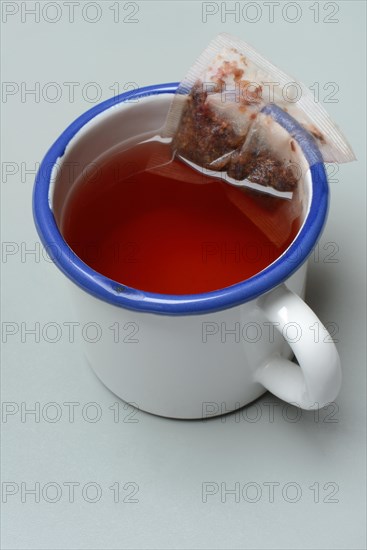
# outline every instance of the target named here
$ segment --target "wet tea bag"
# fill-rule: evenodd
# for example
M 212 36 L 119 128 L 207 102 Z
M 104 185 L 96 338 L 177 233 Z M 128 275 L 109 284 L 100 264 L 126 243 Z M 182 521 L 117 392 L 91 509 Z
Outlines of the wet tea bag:
M 242 40 L 226 34 L 219 34 L 207 47 L 193 65 L 179 85 L 172 101 L 164 127 L 149 136 L 142 136 L 141 143 L 151 142 L 151 155 L 140 171 L 153 171 L 163 177 L 176 177 L 195 184 L 205 183 L 205 176 L 218 178 L 227 183 L 226 194 L 259 228 L 266 227 L 275 245 L 280 245 L 290 218 L 280 216 L 281 207 L 278 200 L 267 200 L 267 207 L 263 209 L 264 201 L 257 200 L 257 194 L 291 200 L 295 220 L 302 202 L 304 176 L 313 164 L 321 162 L 345 163 L 355 159 L 354 153 L 345 138 L 320 103 L 315 102 L 312 93 L 301 83 L 278 69 Z M 243 194 L 233 192 L 233 185 L 242 188 Z M 174 161 L 180 160 L 188 166 L 185 170 Z M 283 208 L 289 213 L 289 204 Z M 318 147 L 309 147 L 312 142 Z
M 303 85 L 278 69 L 242 40 L 226 34 L 220 34 L 210 43 L 191 68 L 178 87 L 171 105 L 164 128 L 160 132 L 159 140 L 171 140 L 171 156 L 185 163 L 192 169 L 185 172 L 186 181 L 199 184 L 203 175 L 219 178 L 229 184 L 226 188 L 227 195 L 234 204 L 248 216 L 255 225 L 266 230 L 275 245 L 279 246 L 286 233 L 287 225 L 298 217 L 304 191 L 303 186 L 304 177 L 310 166 L 318 162 L 330 162 L 341 163 L 354 160 L 355 156 L 346 139 L 320 104 L 315 102 L 312 93 Z M 148 169 L 155 171 L 163 176 L 175 167 L 166 154 L 158 151 L 150 159 Z M 278 200 L 267 199 L 266 209 L 263 202 L 267 196 L 293 200 L 291 205 L 280 205 Z M 243 195 L 233 191 L 233 186 L 243 187 Z M 310 140 L 315 142 L 317 147 L 309 147 Z M 287 215 L 281 216 L 282 208 Z M 264 197 L 258 201 L 259 193 Z
M 225 179 L 229 183 L 259 189 L 288 199 L 308 167 L 318 161 L 343 163 L 354 160 L 354 154 L 343 135 L 320 104 L 315 102 L 311 93 L 306 87 L 281 71 L 269 62 L 243 41 L 222 33 L 212 41 L 191 68 L 180 84 L 173 101 L 161 136 L 172 138 L 172 151 L 180 159 L 206 174 Z M 299 145 L 304 137 L 300 128 L 307 132 L 317 143 L 322 158 L 305 159 Z M 288 120 L 288 127 L 294 127 L 292 132 L 285 130 L 282 118 Z

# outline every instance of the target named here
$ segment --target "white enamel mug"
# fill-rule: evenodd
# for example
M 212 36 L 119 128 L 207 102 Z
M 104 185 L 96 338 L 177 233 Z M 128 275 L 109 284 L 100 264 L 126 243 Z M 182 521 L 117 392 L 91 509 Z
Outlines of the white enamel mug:
M 163 125 L 177 83 L 142 88 L 101 103 L 74 121 L 57 140 L 44 158 L 36 179 L 33 200 L 34 218 L 41 240 L 56 264 L 71 282 L 70 287 L 79 322 L 84 326 L 93 322 L 104 329 L 103 336 L 84 338 L 84 351 L 90 365 L 100 379 L 115 395 L 145 411 L 172 418 L 195 419 L 231 411 L 250 403 L 268 390 L 282 399 L 305 409 L 317 409 L 334 400 L 339 392 L 341 381 L 340 361 L 335 345 L 324 326 L 304 301 L 307 259 L 317 242 L 326 220 L 328 205 L 328 186 L 322 159 L 313 140 L 288 116 L 277 111 L 273 115 L 298 142 L 307 161 L 311 165 L 300 182 L 302 186 L 304 221 L 294 241 L 278 259 L 254 277 L 229 287 L 203 294 L 183 295 L 161 295 L 130 288 L 107 278 L 90 268 L 74 254 L 60 233 L 59 223 L 67 193 L 83 169 L 112 147 L 141 133 L 152 132 Z M 295 354 L 299 365 L 289 360 Z M 120 329 L 126 336 L 115 338 Z M 70 166 L 74 173 L 70 179 Z

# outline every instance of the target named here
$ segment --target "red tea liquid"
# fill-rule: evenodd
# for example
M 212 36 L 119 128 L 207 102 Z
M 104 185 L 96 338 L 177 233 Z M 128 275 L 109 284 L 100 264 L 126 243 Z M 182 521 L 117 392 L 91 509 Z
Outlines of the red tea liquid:
M 178 160 L 162 168 L 133 174 L 148 163 L 154 145 L 141 145 L 124 152 L 116 151 L 107 155 L 99 162 L 97 170 L 86 170 L 73 187 L 67 198 L 61 220 L 61 231 L 65 239 L 77 255 L 93 269 L 123 285 L 146 291 L 167 294 L 194 294 L 220 289 L 248 279 L 265 268 L 283 253 L 295 237 L 300 227 L 300 204 L 297 197 L 287 200 L 232 186 L 225 182 L 199 174 Z M 169 145 L 159 145 L 161 151 Z

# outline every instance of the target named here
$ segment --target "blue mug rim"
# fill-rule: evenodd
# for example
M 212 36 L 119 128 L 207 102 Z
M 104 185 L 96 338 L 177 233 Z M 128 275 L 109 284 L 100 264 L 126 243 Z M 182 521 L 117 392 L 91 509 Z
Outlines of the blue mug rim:
M 83 290 L 97 298 L 116 306 L 141 312 L 170 315 L 184 315 L 210 313 L 237 306 L 254 299 L 278 286 L 291 276 L 307 259 L 319 239 L 327 217 L 329 201 L 329 191 L 326 172 L 320 152 L 313 138 L 291 117 L 274 105 L 268 106 L 263 110 L 275 119 L 297 140 L 311 166 L 312 194 L 309 211 L 301 229 L 294 241 L 280 257 L 266 268 L 251 278 L 228 287 L 205 293 L 185 295 L 175 295 L 152 293 L 125 286 L 95 271 L 82 261 L 70 248 L 59 231 L 49 202 L 49 195 L 52 171 L 55 164 L 63 155 L 68 144 L 84 125 L 104 111 L 131 98 L 137 99 L 167 93 L 175 93 L 179 83 L 174 82 L 165 84 L 152 85 L 126 92 L 102 102 L 84 113 L 71 123 L 53 144 L 44 157 L 36 176 L 33 193 L 33 214 L 36 227 L 42 243 L 57 266 L 66 276 Z

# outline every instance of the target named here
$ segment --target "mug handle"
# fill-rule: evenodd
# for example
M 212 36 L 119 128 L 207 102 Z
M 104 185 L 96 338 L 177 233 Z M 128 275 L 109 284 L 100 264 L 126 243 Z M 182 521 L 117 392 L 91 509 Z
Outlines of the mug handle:
M 339 392 L 341 384 L 341 374 L 340 359 L 335 345 L 329 333 L 315 314 L 300 297 L 292 292 L 284 284 L 258 299 L 258 305 L 268 320 L 273 323 L 280 333 L 289 344 L 298 360 L 299 366 L 279 355 L 269 357 L 266 362 L 259 367 L 255 374 L 256 380 L 272 393 L 284 400 L 298 407 L 309 410 L 322 408 L 335 399 Z M 292 326 L 296 329 L 296 333 L 290 334 Z

